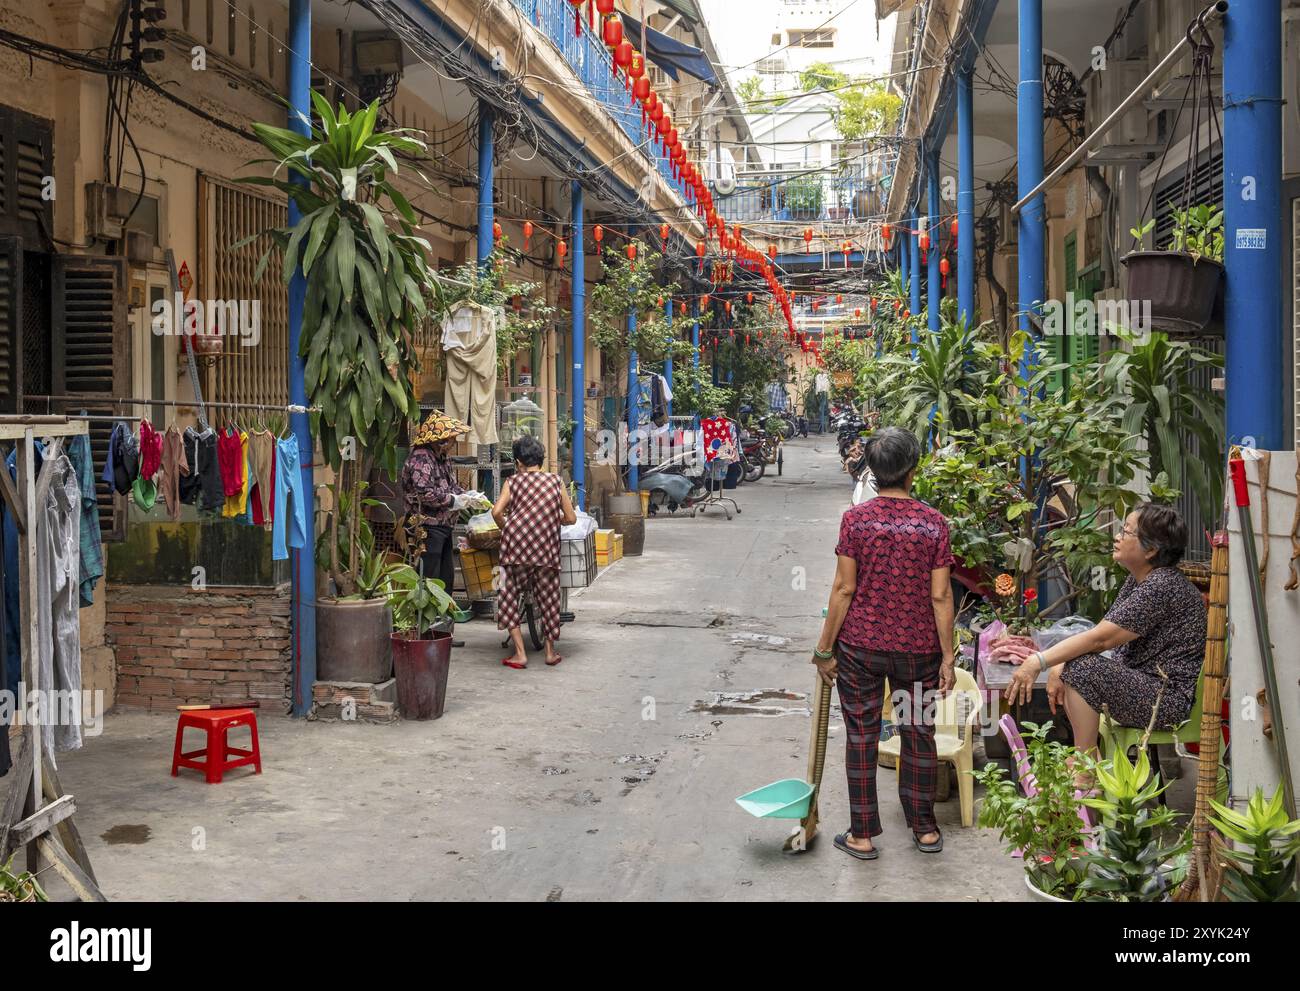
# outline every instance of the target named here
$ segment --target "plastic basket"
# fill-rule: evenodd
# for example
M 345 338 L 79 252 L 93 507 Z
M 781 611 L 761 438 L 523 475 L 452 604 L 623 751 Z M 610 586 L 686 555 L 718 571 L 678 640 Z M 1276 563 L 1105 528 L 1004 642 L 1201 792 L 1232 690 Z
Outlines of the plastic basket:
M 581 540 L 562 540 L 561 545 L 561 567 L 560 584 L 562 588 L 580 588 L 589 586 L 596 579 L 597 565 L 595 545 L 595 536 L 594 531 Z
M 493 550 L 482 550 L 466 549 L 459 552 L 461 570 L 467 595 L 471 602 L 489 598 L 495 594 L 493 582 L 495 569 L 498 563 L 498 553 Z

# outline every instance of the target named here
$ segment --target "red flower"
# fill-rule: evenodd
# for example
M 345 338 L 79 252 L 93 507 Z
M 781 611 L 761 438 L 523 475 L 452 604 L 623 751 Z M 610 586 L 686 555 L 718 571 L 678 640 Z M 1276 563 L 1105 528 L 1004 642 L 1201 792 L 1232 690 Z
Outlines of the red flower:
M 1024 602 L 1027 604 L 1035 601 L 1038 596 L 1036 589 L 1031 588 L 1027 588 L 1024 593 Z

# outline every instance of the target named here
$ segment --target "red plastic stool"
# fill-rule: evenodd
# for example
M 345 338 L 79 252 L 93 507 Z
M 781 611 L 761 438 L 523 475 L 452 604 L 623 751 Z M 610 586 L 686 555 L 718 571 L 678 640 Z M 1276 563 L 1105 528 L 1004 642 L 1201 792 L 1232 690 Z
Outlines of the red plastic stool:
M 180 714 L 176 733 L 171 776 L 178 776 L 178 768 L 183 767 L 204 771 L 209 784 L 222 782 L 224 771 L 251 764 L 258 775 L 262 771 L 255 710 L 245 708 L 239 709 L 185 711 Z M 207 747 L 191 751 L 182 751 L 183 731 L 188 727 L 204 730 L 207 735 Z M 247 725 L 251 732 L 251 751 L 229 746 L 227 739 L 228 730 Z

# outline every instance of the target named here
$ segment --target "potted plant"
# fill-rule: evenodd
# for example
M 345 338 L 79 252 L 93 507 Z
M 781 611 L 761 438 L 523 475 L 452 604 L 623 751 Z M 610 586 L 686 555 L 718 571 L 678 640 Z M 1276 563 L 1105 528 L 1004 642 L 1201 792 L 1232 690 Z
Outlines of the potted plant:
M 398 440 L 408 420 L 419 413 L 411 377 L 419 368 L 415 339 L 438 292 L 437 279 L 427 265 L 428 242 L 418 233 L 416 212 L 391 180 L 398 173 L 397 154 L 423 155 L 427 148 L 411 129 L 377 130 L 378 100 L 353 114 L 312 92 L 315 114 L 308 135 L 254 122 L 255 137 L 274 157 L 249 164 L 273 164 L 274 174 L 240 180 L 276 188 L 300 210 L 297 224 L 256 234 L 244 242 L 266 235 L 271 242 L 258 263 L 254 278 L 258 281 L 274 250 L 282 253 L 282 278 L 287 284 L 300 270 L 307 282 L 299 353 L 305 360 L 305 388 L 323 458 L 333 472 L 335 499 L 317 561 L 329 576 L 334 596 L 321 596 L 316 605 L 318 658 L 323 671 L 359 652 L 367 654 L 361 666 L 372 671 L 382 668 L 389 653 L 387 605 L 361 571 L 375 568 L 373 539 L 366 541 L 364 486 L 376 463 L 395 478 Z M 300 453 L 309 462 L 312 451 Z
M 1009 778 L 1007 771 L 993 762 L 972 774 L 986 788 L 977 824 L 998 829 L 1010 853 L 1018 852 L 1023 858 L 1026 885 L 1032 897 L 1041 901 L 1072 901 L 1086 874 L 1081 861 L 1086 849 L 1086 825 L 1080 814 L 1074 775 L 1090 770 L 1094 764 L 1088 756 L 1068 745 L 1049 738 L 1051 724 L 1022 723 L 1028 735 L 1026 742 L 1033 781 L 1026 788 Z
M 9 902 L 47 902 L 48 898 L 36 880 L 34 875 L 25 871 L 15 873 L 13 869 L 13 855 L 7 863 L 0 864 L 0 903 Z
M 1222 209 L 1202 204 L 1175 211 L 1175 224 L 1168 249 L 1130 252 L 1121 259 L 1128 272 L 1127 298 L 1136 301 L 1150 300 L 1152 325 L 1175 335 L 1197 336 L 1207 332 L 1222 285 L 1224 244 Z M 1154 227 L 1154 219 L 1130 231 L 1136 242 L 1141 243 Z
M 399 707 L 404 717 L 423 720 L 441 718 L 444 709 L 452 643 L 451 628 L 453 620 L 466 617 L 458 616 L 453 600 L 439 579 L 425 578 L 423 572 L 406 564 L 392 569 L 388 576 L 387 597 L 392 606 L 393 630 L 390 634 Z
M 1243 812 L 1232 810 L 1211 799 L 1210 804 L 1216 814 L 1208 819 L 1223 835 L 1237 844 L 1237 849 L 1224 851 L 1223 892 L 1230 902 L 1293 902 L 1297 900 L 1296 882 L 1297 860 L 1300 856 L 1300 819 L 1290 820 L 1285 812 L 1283 791 L 1280 786 L 1271 800 L 1265 798 L 1262 789 L 1257 789 Z
M 1088 874 L 1078 890 L 1079 901 L 1168 902 L 1186 870 L 1186 854 L 1190 847 L 1190 835 L 1184 830 L 1176 830 L 1176 839 L 1169 839 L 1179 814 L 1155 801 L 1166 787 L 1152 774 L 1145 746 L 1137 747 L 1137 762 L 1130 762 L 1123 749 L 1115 750 L 1113 758 L 1097 766 L 1096 775 L 1102 795 L 1083 799 L 1083 804 L 1102 813 L 1096 849 L 1083 858 Z

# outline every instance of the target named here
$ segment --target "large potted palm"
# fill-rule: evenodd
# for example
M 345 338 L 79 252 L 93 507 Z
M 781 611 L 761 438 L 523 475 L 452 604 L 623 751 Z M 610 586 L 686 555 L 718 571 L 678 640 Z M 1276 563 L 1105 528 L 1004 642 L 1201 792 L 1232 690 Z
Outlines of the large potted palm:
M 364 483 L 377 463 L 396 476 L 398 438 L 406 422 L 419 413 L 411 377 L 419 369 L 414 337 L 438 291 L 427 261 L 428 242 L 418 235 L 415 210 L 391 181 L 398 172 L 397 155 L 423 155 L 426 146 L 411 129 L 377 130 L 378 101 L 352 114 L 312 92 L 315 115 L 308 136 L 257 122 L 253 133 L 273 157 L 248 164 L 274 165 L 273 175 L 248 177 L 240 181 L 275 187 L 300 209 L 300 219 L 293 225 L 264 232 L 271 240 L 254 273 L 258 280 L 274 251 L 282 253 L 282 278 L 287 284 L 299 270 L 307 282 L 299 352 L 305 360 L 305 387 L 323 459 L 333 471 L 335 499 L 326 519 L 319 563 L 328 576 L 333 592 L 317 601 L 318 672 L 324 680 L 350 680 L 339 673 L 383 670 L 390 651 L 388 604 L 380 594 L 382 557 L 366 537 Z

